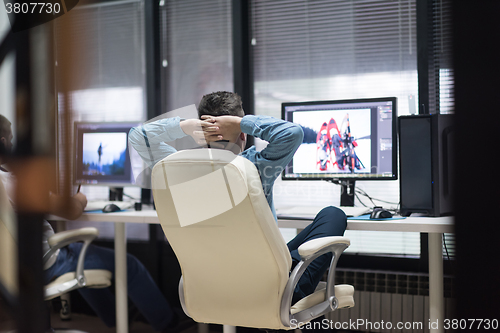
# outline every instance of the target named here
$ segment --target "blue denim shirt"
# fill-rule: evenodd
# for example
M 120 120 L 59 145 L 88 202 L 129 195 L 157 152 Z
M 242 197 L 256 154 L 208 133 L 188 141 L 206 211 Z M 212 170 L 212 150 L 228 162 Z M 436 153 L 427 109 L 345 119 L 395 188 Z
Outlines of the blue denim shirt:
M 260 175 L 264 193 L 275 218 L 276 214 L 273 201 L 273 186 L 276 179 L 291 160 L 297 149 L 303 140 L 303 132 L 301 126 L 268 116 L 245 115 L 241 120 L 240 127 L 242 132 L 268 142 L 267 147 L 259 152 L 253 146 L 239 154 L 255 164 Z M 129 134 L 129 142 L 149 167 L 153 168 L 156 163 L 177 150 L 166 143 L 186 136 L 180 126 L 180 117 L 163 119 L 140 126 L 132 128 Z

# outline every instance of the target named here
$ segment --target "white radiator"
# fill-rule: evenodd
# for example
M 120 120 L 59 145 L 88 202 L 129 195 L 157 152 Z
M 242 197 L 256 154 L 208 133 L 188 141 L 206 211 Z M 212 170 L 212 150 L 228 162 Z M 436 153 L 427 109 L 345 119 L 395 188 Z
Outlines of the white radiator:
M 322 322 L 323 327 L 329 327 L 347 331 L 376 332 L 397 332 L 412 333 L 430 332 L 429 327 L 429 296 L 363 291 L 355 291 L 354 297 L 355 301 L 355 307 L 348 309 L 340 309 L 331 313 L 327 316 L 326 320 Z M 449 298 L 445 298 L 445 319 L 452 319 L 453 314 L 454 299 Z

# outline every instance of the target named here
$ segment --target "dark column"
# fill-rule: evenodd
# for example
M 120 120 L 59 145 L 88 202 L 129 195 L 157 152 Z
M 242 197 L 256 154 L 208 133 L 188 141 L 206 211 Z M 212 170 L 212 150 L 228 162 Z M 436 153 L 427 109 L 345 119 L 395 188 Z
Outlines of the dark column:
M 455 207 L 456 219 L 457 295 L 457 310 L 458 318 L 467 319 L 479 318 L 484 319 L 498 319 L 498 299 L 500 299 L 500 286 L 498 279 L 500 272 L 497 255 L 500 251 L 500 243 L 498 239 L 498 217 L 500 176 L 495 160 L 498 150 L 498 130 L 500 122 L 498 101 L 500 88 L 500 67 L 497 42 L 500 38 L 500 27 L 498 16 L 500 9 L 500 2 L 481 0 L 473 3 L 466 1 L 452 1 L 453 25 L 453 56 L 455 75 L 456 151 Z M 486 326 L 475 324 L 473 331 L 487 331 Z M 473 291 L 467 292 L 473 286 Z
M 430 61 L 429 57 L 432 46 L 432 34 L 431 36 L 432 28 L 432 0 L 417 0 L 417 60 L 418 82 L 418 91 L 419 97 L 418 114 L 429 114 L 429 61 Z
M 251 44 L 250 7 L 250 2 L 247 0 L 232 0 L 232 19 L 233 51 L 233 70 L 234 92 L 238 93 L 242 98 L 245 114 L 254 114 L 254 99 L 253 76 Z M 253 144 L 253 137 L 249 136 L 247 143 L 247 148 Z
M 147 116 L 148 120 L 161 114 L 161 73 L 159 35 L 160 31 L 159 24 L 159 1 L 145 1 L 144 5 L 145 11 L 145 44 L 146 66 L 146 94 Z
M 40 125 L 45 125 L 37 119 L 50 118 L 51 110 L 36 108 L 40 105 L 48 105 L 42 91 L 34 91 L 34 85 L 41 90 L 40 82 L 51 86 L 48 77 L 52 75 L 50 64 L 45 64 L 49 71 L 39 61 L 49 54 L 50 45 L 44 44 L 45 30 L 38 28 L 33 28 L 16 33 L 15 37 L 16 45 L 16 85 L 15 89 L 16 101 L 16 129 L 17 143 L 11 165 L 14 173 L 17 178 L 16 197 L 18 258 L 18 278 L 19 284 L 17 320 L 18 331 L 22 333 L 43 332 L 47 327 L 47 314 L 43 297 L 42 232 L 43 215 L 38 204 L 24 197 L 31 197 L 27 191 L 35 193 L 36 199 L 44 200 L 40 197 L 48 194 L 47 189 L 43 187 L 44 181 L 36 181 L 29 190 L 26 179 L 38 173 L 33 179 L 39 180 L 43 177 L 49 178 L 50 174 L 43 174 L 44 155 L 48 154 L 51 149 L 39 142 Z M 47 136 L 54 132 L 53 128 L 44 128 Z

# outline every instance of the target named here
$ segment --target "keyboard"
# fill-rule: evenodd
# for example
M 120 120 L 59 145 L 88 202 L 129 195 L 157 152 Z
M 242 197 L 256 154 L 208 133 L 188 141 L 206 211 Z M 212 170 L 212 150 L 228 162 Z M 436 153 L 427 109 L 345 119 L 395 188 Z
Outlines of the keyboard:
M 88 201 L 87 205 L 84 210 L 85 212 L 101 210 L 107 205 L 110 204 L 114 204 L 118 206 L 122 210 L 128 209 L 133 207 L 135 203 L 128 201 L 108 201 L 103 200 L 99 201 Z
M 276 212 L 277 212 L 278 217 L 286 216 L 295 217 L 315 217 L 318 212 L 322 210 L 325 206 L 296 206 L 294 207 L 278 208 Z M 343 210 L 345 214 L 349 217 L 354 217 L 362 215 L 370 212 L 372 208 L 366 207 L 347 207 L 341 206 L 343 207 L 337 207 Z

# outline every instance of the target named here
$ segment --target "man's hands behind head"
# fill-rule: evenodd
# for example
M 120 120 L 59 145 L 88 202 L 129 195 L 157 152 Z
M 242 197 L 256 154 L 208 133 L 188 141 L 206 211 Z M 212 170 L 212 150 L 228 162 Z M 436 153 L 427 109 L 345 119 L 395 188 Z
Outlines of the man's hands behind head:
M 189 119 L 185 120 L 180 123 L 181 128 L 186 134 L 191 136 L 199 144 L 204 144 L 216 141 L 227 140 L 231 142 L 235 142 L 241 132 L 240 123 L 242 118 L 235 116 L 217 116 L 217 117 L 206 115 L 202 115 L 201 120 L 195 119 Z
M 234 143 L 240 134 L 241 133 L 241 129 L 240 125 L 241 121 L 241 117 L 235 116 L 217 116 L 217 117 L 206 115 L 201 116 L 202 120 L 213 125 L 204 131 L 205 137 L 207 140 L 209 142 L 221 140 L 226 140 Z
M 180 126 L 184 133 L 190 136 L 194 139 L 197 144 L 203 145 L 210 141 L 222 140 L 217 138 L 214 139 L 210 134 L 218 130 L 211 122 L 207 122 L 202 120 L 194 119 L 188 119 L 181 121 Z

